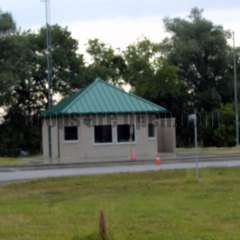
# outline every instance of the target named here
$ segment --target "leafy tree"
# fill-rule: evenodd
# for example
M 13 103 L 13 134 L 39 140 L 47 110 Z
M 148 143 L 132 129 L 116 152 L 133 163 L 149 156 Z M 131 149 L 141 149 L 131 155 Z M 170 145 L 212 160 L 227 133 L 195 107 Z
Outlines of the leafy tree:
M 46 105 L 48 88 L 45 51 L 44 41 L 45 37 L 45 29 L 41 29 L 38 34 L 27 32 L 17 34 L 8 38 L 12 43 L 12 52 L 7 48 L 8 55 L 4 59 L 5 65 L 10 67 L 9 73 L 10 72 L 15 80 L 11 85 L 10 91 L 4 91 L 2 95 L 5 100 L 5 104 L 14 105 L 19 105 L 23 112 L 28 111 L 27 115 L 31 115 L 43 110 L 44 110 Z M 63 95 L 70 93 L 74 85 L 79 86 L 81 81 L 81 71 L 84 67 L 83 56 L 76 55 L 77 48 L 77 44 L 76 40 L 72 39 L 68 31 L 58 26 L 53 26 L 52 31 L 53 45 L 51 50 L 53 59 L 53 89 L 54 93 L 59 93 Z
M 232 49 L 227 44 L 227 39 L 230 35 L 221 27 L 204 18 L 202 9 L 193 8 L 188 19 L 175 18 L 171 19 L 167 18 L 164 21 L 167 30 L 172 36 L 159 43 L 155 43 L 145 38 L 133 44 L 129 45 L 125 51 L 116 50 L 97 39 L 88 40 L 87 53 L 90 62 L 86 63 L 83 55 L 77 53 L 78 49 L 78 43 L 71 35 L 67 28 L 63 28 L 57 25 L 52 26 L 52 45 L 51 49 L 53 64 L 53 93 L 65 96 L 84 86 L 98 77 L 116 84 L 129 83 L 133 92 L 166 107 L 177 120 L 177 133 L 178 145 L 184 146 L 192 142 L 191 129 L 187 124 L 188 113 L 192 112 L 193 108 L 197 108 L 200 114 L 209 114 L 213 111 L 220 113 L 222 121 L 218 125 L 211 128 L 200 123 L 200 136 L 204 145 L 233 145 L 234 139 L 233 109 L 231 105 L 233 94 L 233 78 Z M 29 31 L 24 32 L 17 30 L 16 25 L 11 15 L 0 11 L 0 107 L 5 107 L 6 115 L 3 122 L 0 126 L 0 154 L 15 155 L 22 149 L 38 152 L 41 144 L 39 113 L 47 108 L 48 87 L 46 63 L 45 28 L 36 33 Z M 237 48 L 238 66 L 240 66 L 240 52 Z
M 12 47 L 14 44 L 11 37 L 15 32 L 16 28 L 15 23 L 10 13 L 5 13 L 0 10 L 0 63 L 0 82 L 1 86 L 0 93 L 0 105 L 1 107 L 4 97 L 4 92 L 11 88 L 12 85 L 14 81 L 13 67 L 13 63 L 16 61 L 14 54 L 17 52 L 13 51 L 16 49 Z
M 6 12 L 2 12 L 0 9 L 0 36 L 3 37 L 3 36 L 11 33 L 15 31 L 16 30 L 16 26 L 11 14 Z
M 116 53 L 111 46 L 109 46 L 97 39 L 91 39 L 88 43 L 87 52 L 90 58 L 90 63 L 87 67 L 87 73 L 85 77 L 91 81 L 99 77 L 105 80 L 110 81 L 116 84 L 118 84 L 121 79 L 122 79 L 124 71 L 126 70 L 126 65 L 121 53 Z
M 177 74 L 177 67 L 170 63 L 168 61 L 164 56 L 161 44 L 152 42 L 146 38 L 134 44 L 129 45 L 127 49 L 124 53 L 124 57 L 126 61 L 127 67 L 125 72 L 124 77 L 128 82 L 132 86 L 135 93 L 151 100 L 155 102 L 168 108 L 170 111 L 175 112 L 174 109 L 179 98 L 182 94 L 184 87 L 179 80 Z
M 222 105 L 231 102 L 233 93 L 232 66 L 232 50 L 227 44 L 227 40 L 230 35 L 224 30 L 222 26 L 216 25 L 203 17 L 203 9 L 193 8 L 188 19 L 174 18 L 173 19 L 167 18 L 164 20 L 165 26 L 171 37 L 164 40 L 163 44 L 165 53 L 170 63 L 176 65 L 178 70 L 178 77 L 185 87 L 185 97 L 182 103 L 182 107 L 177 112 L 179 122 L 179 118 L 186 118 L 185 116 L 181 117 L 179 111 L 185 112 L 186 116 L 190 112 L 196 107 L 200 114 L 210 114 L 214 111 L 220 111 Z M 209 134 L 210 130 L 200 126 L 200 132 L 204 145 L 211 145 L 215 143 L 217 137 L 213 134 Z M 178 139 L 181 139 L 178 143 L 183 144 L 187 143 L 189 138 L 188 125 L 184 124 L 178 131 Z
M 222 99 L 222 93 L 223 85 L 226 85 L 225 77 L 226 69 L 228 64 L 227 57 L 228 51 L 227 40 L 228 34 L 221 26 L 215 25 L 210 21 L 201 16 L 203 11 L 195 7 L 191 12 L 189 19 L 173 18 L 174 19 L 165 18 L 165 26 L 168 32 L 172 34 L 171 38 L 165 40 L 166 47 L 169 49 L 168 54 L 169 61 L 178 67 L 178 73 L 179 77 L 187 87 L 187 91 L 189 98 L 190 108 L 196 107 L 200 110 L 204 109 L 205 110 L 210 111 L 220 106 Z
M 210 146 L 208 145 L 220 147 L 225 146 L 227 147 L 236 145 L 235 144 L 235 115 L 233 109 L 232 103 L 228 103 L 226 104 L 221 105 L 221 107 L 211 114 L 211 116 L 208 115 L 208 118 L 205 117 L 201 123 L 200 121 L 201 133 L 202 141 L 204 146 Z
M 35 151 L 39 151 L 41 145 L 39 113 L 46 109 L 48 93 L 48 89 L 46 65 L 45 46 L 44 42 L 46 29 L 42 28 L 39 33 L 23 32 L 19 32 L 11 34 L 3 39 L 0 48 L 3 48 L 2 63 L 3 68 L 1 68 L 0 77 L 0 82 L 7 86 L 0 90 L 0 105 L 8 108 L 7 114 L 3 125 L 4 129 L 8 129 L 7 132 L 11 132 L 11 139 L 5 139 L 2 134 L 0 137 L 2 144 L 7 143 L 9 148 L 15 148 Z M 51 28 L 53 43 L 51 50 L 53 59 L 53 91 L 62 95 L 68 94 L 81 84 L 82 79 L 81 75 L 84 69 L 83 55 L 77 55 L 77 41 L 73 39 L 67 29 L 55 25 Z M 16 129 L 22 129 L 18 132 Z
M 143 40 L 136 43 L 128 46 L 126 51 L 124 52 L 124 56 L 126 60 L 127 66 L 127 70 L 124 76 L 128 83 L 132 85 L 135 89 L 136 93 L 143 95 L 150 82 L 153 78 L 154 74 L 154 67 L 152 66 L 152 62 L 156 61 L 155 55 L 156 56 L 158 52 L 159 54 L 159 47 L 158 45 L 153 43 L 149 40 L 147 39 L 143 39 Z

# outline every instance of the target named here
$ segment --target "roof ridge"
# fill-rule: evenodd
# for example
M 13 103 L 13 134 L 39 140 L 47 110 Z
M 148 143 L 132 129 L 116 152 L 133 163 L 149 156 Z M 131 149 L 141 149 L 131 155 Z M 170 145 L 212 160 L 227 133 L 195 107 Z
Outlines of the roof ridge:
M 74 102 L 78 100 L 80 96 L 82 97 L 84 95 L 89 91 L 89 89 L 93 87 L 99 80 L 100 79 L 96 79 L 96 80 L 89 84 L 82 92 L 79 90 L 79 95 L 74 98 L 62 111 L 65 112 L 63 111 L 67 111 L 67 109 L 69 109 L 74 103 Z
M 138 99 L 139 100 L 143 101 L 143 102 L 151 105 L 158 108 L 159 109 L 161 109 L 167 111 L 167 109 L 150 101 L 144 98 L 131 93 L 129 93 L 122 89 L 115 86 L 114 85 L 107 82 L 99 78 L 98 78 L 94 81 L 98 82 L 96 81 L 100 81 L 105 84 L 129 96 L 131 96 Z

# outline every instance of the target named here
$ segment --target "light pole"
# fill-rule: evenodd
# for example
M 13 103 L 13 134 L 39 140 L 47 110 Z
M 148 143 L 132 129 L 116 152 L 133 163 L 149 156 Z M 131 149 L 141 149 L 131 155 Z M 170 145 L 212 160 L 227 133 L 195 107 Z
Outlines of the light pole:
M 196 177 L 198 181 L 199 179 L 199 162 L 198 147 L 198 128 L 197 115 L 197 111 L 195 108 L 194 113 L 195 117 L 194 118 L 194 138 L 195 154 L 195 159 L 196 169 L 195 167 L 196 171 Z
M 45 3 L 45 8 L 46 26 L 46 51 L 47 67 L 47 71 L 48 89 L 48 110 L 50 115 L 51 115 L 52 101 L 52 63 L 51 44 L 51 35 L 50 16 L 50 0 L 43 0 L 41 1 Z M 48 136 L 49 154 L 49 159 L 53 158 L 52 157 L 52 139 L 51 126 L 49 121 L 48 130 Z
M 199 180 L 199 160 L 198 143 L 198 127 L 197 114 L 197 110 L 195 107 L 194 112 L 194 113 L 189 115 L 188 117 L 188 121 L 193 122 L 194 128 L 194 141 L 195 157 L 195 171 L 196 179 Z
M 235 121 L 236 139 L 236 146 L 240 145 L 239 144 L 239 121 L 238 104 L 238 92 L 237 75 L 237 70 L 236 57 L 235 40 L 235 32 L 232 33 L 233 39 L 233 69 L 234 87 L 234 105 L 235 117 Z

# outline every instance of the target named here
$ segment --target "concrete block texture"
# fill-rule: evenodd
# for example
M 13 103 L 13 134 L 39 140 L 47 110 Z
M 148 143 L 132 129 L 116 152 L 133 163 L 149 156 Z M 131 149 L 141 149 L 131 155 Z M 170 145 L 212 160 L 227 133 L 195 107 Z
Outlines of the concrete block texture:
M 176 150 L 176 127 L 175 118 L 166 118 L 162 119 L 159 119 L 158 126 L 158 151 L 161 152 L 170 153 L 174 153 Z

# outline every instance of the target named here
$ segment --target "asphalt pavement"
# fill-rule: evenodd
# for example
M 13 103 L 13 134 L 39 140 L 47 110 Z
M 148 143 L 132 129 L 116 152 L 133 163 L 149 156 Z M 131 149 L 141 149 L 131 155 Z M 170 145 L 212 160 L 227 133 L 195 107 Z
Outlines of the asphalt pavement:
M 159 167 L 152 162 L 141 164 L 142 163 L 134 164 L 127 164 L 107 166 L 75 167 L 59 168 L 57 167 L 49 169 L 32 169 L 10 168 L 4 170 L 6 171 L 0 171 L 0 182 L 3 183 L 15 181 L 22 181 L 40 179 L 51 177 L 77 176 L 86 175 L 95 175 L 104 174 L 123 173 L 138 172 L 153 171 L 157 171 L 175 169 L 191 169 L 196 167 L 196 163 L 193 161 L 182 162 L 178 161 L 179 162 L 163 162 Z M 236 167 L 240 167 L 240 156 L 238 157 L 235 156 L 231 159 L 230 157 L 222 158 L 219 160 L 207 160 L 201 161 L 200 159 L 199 166 L 201 168 L 215 168 Z

